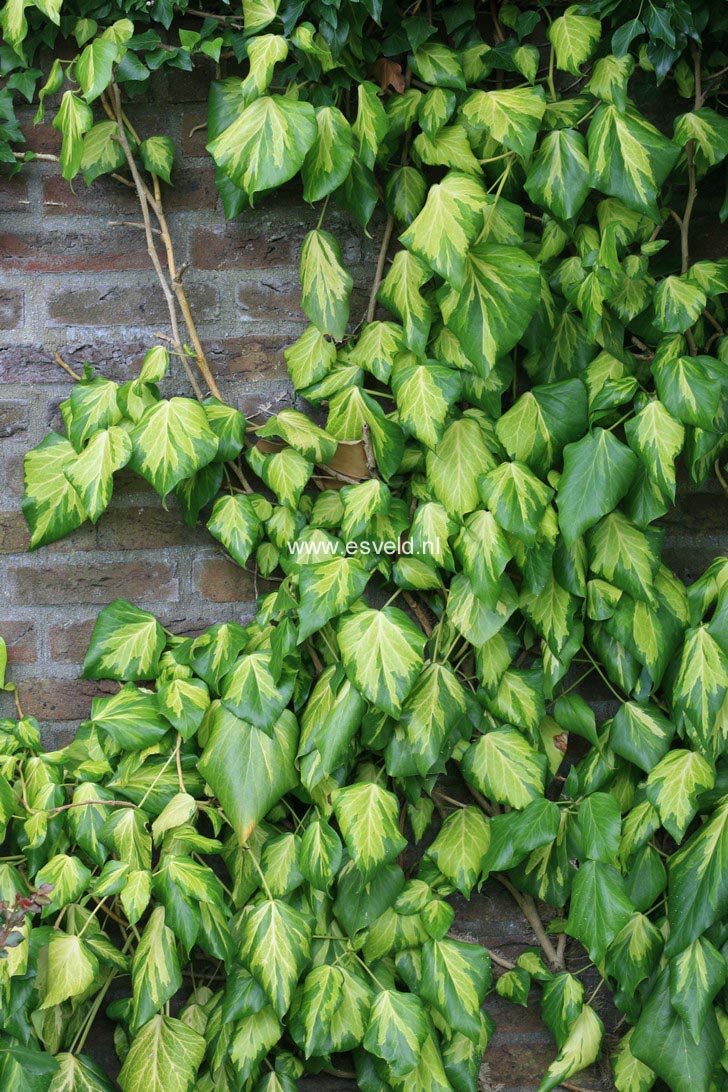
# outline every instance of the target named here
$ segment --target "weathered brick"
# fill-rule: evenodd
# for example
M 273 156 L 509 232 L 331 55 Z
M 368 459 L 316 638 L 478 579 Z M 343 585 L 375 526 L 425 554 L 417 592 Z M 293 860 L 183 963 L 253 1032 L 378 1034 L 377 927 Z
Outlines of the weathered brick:
M 0 269 L 28 272 L 99 272 L 148 268 L 150 262 L 143 230 L 122 227 L 108 228 L 102 231 L 75 229 L 49 231 L 41 227 L 0 234 Z
M 0 329 L 6 330 L 15 329 L 22 325 L 24 300 L 23 293 L 20 289 L 10 288 L 2 288 L 0 292 Z
M 249 603 L 254 600 L 256 593 L 254 576 L 234 563 L 222 558 L 195 560 L 193 568 L 193 580 L 195 588 L 203 598 L 215 603 Z M 262 581 L 258 581 L 258 594 L 269 586 Z
M 171 500 L 169 510 L 158 507 L 112 507 L 100 521 L 97 527 L 98 548 L 109 550 L 121 550 L 138 549 L 142 544 L 145 549 L 158 549 L 167 547 L 209 545 L 209 535 L 202 527 L 190 528 L 184 524 L 181 510 Z
M 236 303 L 242 321 L 293 322 L 304 325 L 305 317 L 300 307 L 300 283 L 296 275 L 284 276 L 271 274 L 239 283 L 236 289 Z
M 252 417 L 260 413 L 276 413 L 291 406 L 293 399 L 293 390 L 289 380 L 281 379 L 276 383 L 259 387 L 252 386 L 242 395 L 237 399 L 237 407 L 246 417 Z
M 64 288 L 49 293 L 48 309 L 51 326 L 91 326 L 156 325 L 168 323 L 168 313 L 162 292 L 151 280 L 148 284 L 111 285 Z M 213 318 L 217 315 L 219 304 L 217 292 L 213 285 L 198 284 L 187 287 L 193 313 Z
M 18 682 L 19 699 L 24 713 L 35 717 L 42 721 L 77 721 L 88 718 L 92 699 L 97 696 L 116 692 L 119 684 L 108 682 L 98 682 L 64 678 L 43 677 L 41 678 L 26 678 Z
M 0 439 L 6 439 L 11 436 L 21 434 L 27 431 L 29 418 L 28 414 L 29 406 L 28 401 L 14 400 L 0 401 Z
M 96 616 L 84 620 L 51 625 L 49 632 L 49 638 L 51 657 L 57 661 L 81 664 L 87 651 Z
M 6 595 L 13 601 L 31 605 L 95 604 L 104 605 L 118 597 L 133 601 L 138 600 L 177 601 L 179 590 L 176 564 L 157 561 L 137 561 L 126 563 L 99 562 L 89 559 L 89 563 L 79 564 L 66 561 L 55 566 L 40 565 L 8 567 Z
M 207 341 L 205 345 L 207 357 L 214 374 L 218 376 L 242 376 L 252 379 L 277 379 L 287 377 L 287 370 L 283 353 L 294 339 L 290 336 L 249 336 L 230 338 Z
M 18 496 L 22 495 L 24 485 L 23 480 L 23 469 L 24 453 L 5 451 L 7 440 L 0 455 L 0 496 Z
M 11 554 L 24 552 L 28 549 L 29 539 L 28 529 L 19 512 L 6 511 L 8 512 L 0 512 L 0 554 Z
M 59 155 L 61 150 L 62 136 L 60 132 L 54 129 L 49 119 L 35 126 L 33 116 L 31 112 L 20 125 L 21 130 L 27 141 L 26 149 L 38 153 Z
M 36 623 L 31 620 L 9 620 L 0 622 L 0 635 L 5 641 L 7 648 L 9 665 L 34 663 L 37 657 L 36 634 Z
M 215 69 L 213 63 L 205 64 L 203 60 L 192 72 L 171 69 L 167 71 L 168 87 L 167 95 L 170 102 L 174 103 L 207 102 L 209 92 L 210 80 L 215 78 Z

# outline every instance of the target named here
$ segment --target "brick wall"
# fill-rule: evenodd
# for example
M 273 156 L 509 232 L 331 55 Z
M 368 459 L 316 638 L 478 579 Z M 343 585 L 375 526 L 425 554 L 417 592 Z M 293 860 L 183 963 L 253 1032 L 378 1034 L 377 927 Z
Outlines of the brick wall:
M 173 499 L 165 511 L 155 494 L 133 475 L 119 476 L 111 509 L 98 523 L 32 555 L 26 552 L 27 532 L 20 513 L 23 453 L 59 423 L 58 404 L 68 394 L 69 380 L 53 359 L 54 350 L 76 369 L 88 360 L 114 380 L 128 379 L 158 329 L 166 331 L 164 303 L 151 270 L 142 230 L 108 223 L 139 220 L 134 195 L 112 180 L 97 180 L 88 191 L 80 178 L 72 188 L 60 178 L 57 163 L 37 162 L 10 181 L 0 179 L 0 632 L 8 642 L 12 677 L 18 683 L 23 710 L 40 718 L 48 745 L 65 743 L 103 685 L 78 681 L 79 669 L 97 610 L 118 595 L 150 609 L 176 633 L 194 633 L 215 621 L 247 619 L 253 613 L 254 579 L 229 561 L 203 528 L 186 529 Z M 178 260 L 191 262 L 186 282 L 202 339 L 225 398 L 249 413 L 290 398 L 282 350 L 299 335 L 305 323 L 298 306 L 298 248 L 316 218 L 292 188 L 228 225 L 224 221 L 204 143 L 206 81 L 178 73 L 156 83 L 155 100 L 131 106 L 130 115 L 143 137 L 162 130 L 174 136 L 178 156 L 173 188 L 164 190 Z M 488 1002 L 501 1027 L 488 1053 L 489 1088 L 512 1092 L 535 1088 L 555 1049 L 534 1008 L 518 1010 L 497 1001 Z M 692 581 L 725 545 L 728 503 L 714 484 L 695 494 L 683 487 L 677 509 L 668 520 L 667 560 L 684 579 Z M 534 940 L 502 889 L 492 882 L 468 904 L 458 904 L 457 932 L 513 956 Z M 325 224 L 336 232 L 356 284 L 351 314 L 363 314 L 380 228 L 370 240 L 333 210 Z M 47 123 L 34 129 L 29 110 L 26 131 L 30 149 L 56 154 L 60 138 Z M 705 257 L 725 254 L 725 242 L 710 229 L 701 245 Z M 166 393 L 190 393 L 181 370 L 166 385 Z M 612 1087 L 603 1072 L 579 1080 L 594 1087 Z M 0 712 L 10 713 L 9 695 L 0 695 Z

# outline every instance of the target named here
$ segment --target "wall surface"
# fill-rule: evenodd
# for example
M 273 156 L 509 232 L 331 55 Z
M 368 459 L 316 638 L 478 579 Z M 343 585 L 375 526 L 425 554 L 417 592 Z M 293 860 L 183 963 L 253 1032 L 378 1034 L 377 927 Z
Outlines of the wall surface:
M 215 621 L 248 619 L 254 611 L 254 578 L 229 561 L 202 527 L 187 530 L 173 499 L 165 511 L 155 494 L 133 475 L 118 481 L 111 509 L 98 523 L 32 555 L 26 552 L 27 532 L 20 513 L 23 453 L 59 423 L 58 404 L 68 393 L 69 379 L 54 360 L 54 351 L 77 370 L 87 361 L 115 380 L 130 378 L 157 330 L 166 331 L 164 303 L 155 280 L 140 227 L 117 225 L 139 220 L 133 193 L 111 180 L 98 180 L 88 192 L 81 179 L 70 189 L 53 161 L 42 161 L 0 184 L 0 631 L 9 645 L 11 677 L 18 683 L 22 708 L 42 721 L 49 746 L 65 743 L 103 685 L 77 681 L 81 662 L 97 610 L 119 595 L 155 612 L 167 627 L 180 634 L 194 633 Z M 245 213 L 239 222 L 225 225 L 204 143 L 206 81 L 179 72 L 156 88 L 157 101 L 132 106 L 129 113 L 143 137 L 163 130 L 174 136 L 179 159 L 165 200 L 179 260 L 191 263 L 186 281 L 204 345 L 225 397 L 246 412 L 282 406 L 290 397 L 282 350 L 299 335 L 305 323 L 299 309 L 298 252 L 303 235 L 314 225 L 314 215 L 294 192 Z M 534 1008 L 519 1010 L 496 1001 L 488 1004 L 500 1026 L 488 1053 L 483 1087 L 512 1092 L 533 1088 L 556 1051 Z M 694 580 L 717 553 L 726 551 L 728 501 L 714 483 L 695 493 L 683 488 L 676 511 L 668 518 L 666 560 L 684 580 Z M 503 889 L 491 882 L 469 903 L 459 903 L 456 933 L 514 957 L 533 938 Z M 380 227 L 370 240 L 332 212 L 327 220 L 342 241 L 343 258 L 356 279 L 352 315 L 364 314 Z M 57 154 L 60 138 L 47 123 L 34 129 L 30 111 L 26 131 L 31 150 Z M 709 229 L 700 244 L 703 256 L 723 256 L 726 242 Z M 612 1088 L 604 1070 L 578 1080 L 593 1087 Z M 190 393 L 183 374 L 174 374 L 164 392 Z

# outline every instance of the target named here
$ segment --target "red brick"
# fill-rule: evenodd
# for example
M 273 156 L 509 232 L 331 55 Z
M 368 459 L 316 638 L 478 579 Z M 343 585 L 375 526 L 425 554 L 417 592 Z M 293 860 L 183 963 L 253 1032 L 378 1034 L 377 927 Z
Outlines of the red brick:
M 215 78 L 215 71 L 213 63 L 205 64 L 204 62 L 197 65 L 192 72 L 171 69 L 167 69 L 168 87 L 168 98 L 171 103 L 208 102 L 210 80 Z
M 290 224 L 278 219 L 245 216 L 241 221 L 202 227 L 193 230 L 191 240 L 191 263 L 194 268 L 209 269 L 227 269 L 265 268 L 296 265 L 301 244 L 308 228 L 302 224 Z
M 75 326 L 166 325 L 168 321 L 168 311 L 161 291 L 150 279 L 148 284 L 94 286 L 61 289 L 51 292 L 48 303 L 49 326 Z M 194 314 L 212 319 L 218 312 L 218 295 L 213 285 L 187 285 L 191 308 Z
M 29 150 L 38 153 L 60 155 L 62 140 L 62 134 L 54 129 L 50 120 L 45 121 L 37 125 L 32 122 L 32 114 L 22 122 L 20 128 L 28 143 L 23 146 L 24 150 Z
M 0 621 L 0 635 L 5 641 L 7 648 L 9 664 L 28 664 L 36 661 L 36 630 L 35 623 L 30 620 L 20 621 L 13 620 L 9 621 Z
M 290 336 L 250 336 L 208 341 L 205 344 L 206 355 L 215 376 L 244 376 L 257 379 L 263 378 L 267 380 L 287 377 L 287 370 L 283 353 L 294 339 Z
M 193 581 L 197 590 L 202 597 L 214 603 L 250 603 L 256 596 L 254 576 L 230 560 L 221 559 L 199 559 L 194 562 L 193 571 Z M 270 587 L 263 581 L 258 581 L 258 593 Z
M 0 329 L 8 330 L 20 327 L 23 321 L 24 299 L 22 290 L 17 289 L 5 288 L 0 290 Z
M 291 383 L 280 379 L 271 390 L 270 386 L 262 389 L 253 386 L 237 399 L 237 408 L 247 417 L 254 417 L 264 411 L 268 413 L 277 413 L 284 409 L 290 408 L 293 402 Z
M 218 192 L 215 184 L 213 162 L 209 160 L 204 164 L 172 169 L 172 186 L 163 186 L 163 202 L 166 212 L 214 210 L 218 202 Z
M 106 513 L 97 526 L 98 548 L 109 550 L 152 549 L 181 546 L 209 545 L 209 535 L 201 528 L 191 529 L 184 524 L 181 509 L 170 503 L 170 509 L 166 511 L 160 507 L 116 507 Z
M 0 178 L 0 212 L 25 213 L 30 212 L 30 204 L 27 183 L 27 175 L 22 172 L 10 179 L 6 178 Z
M 300 308 L 300 283 L 297 276 L 277 277 L 271 275 L 241 282 L 236 288 L 236 302 L 243 321 L 292 322 L 304 324 L 305 318 Z
M 144 269 L 151 265 L 144 234 L 141 229 L 108 227 L 103 231 L 80 231 L 76 230 L 50 231 L 42 229 L 0 234 L 0 269 L 27 272 L 101 272 L 119 270 Z
M 28 413 L 29 405 L 27 401 L 13 400 L 0 401 L 0 439 L 6 439 L 12 436 L 26 432 L 28 427 Z
M 96 616 L 90 619 L 51 626 L 49 631 L 51 656 L 54 660 L 81 664 L 83 660 L 88 647 Z
M 206 157 L 208 154 L 206 150 L 207 136 L 207 111 L 201 108 L 183 114 L 181 122 L 182 152 L 183 156 L 198 157 Z
M 92 699 L 103 694 L 115 693 L 118 689 L 118 684 L 110 682 L 100 682 L 63 678 L 42 677 L 44 678 L 27 678 L 18 682 L 19 699 L 24 714 L 34 716 L 40 720 L 65 721 L 74 721 L 85 719 L 89 716 Z
M 12 566 L 7 573 L 7 592 L 13 601 L 32 605 L 92 604 L 106 605 L 117 597 L 133 601 L 140 600 L 177 601 L 179 589 L 176 565 L 153 561 L 138 561 L 127 563 L 113 563 L 95 562 L 90 558 L 87 564 L 62 563 L 56 566 L 33 565 L 26 567 Z
M 108 176 L 103 176 L 93 182 L 92 187 L 87 187 L 82 180 L 77 180 L 73 187 L 55 171 L 42 179 L 42 195 L 43 211 L 46 216 L 67 215 L 85 215 L 103 217 L 105 221 L 114 216 L 127 216 L 139 213 L 138 201 L 134 192 Z

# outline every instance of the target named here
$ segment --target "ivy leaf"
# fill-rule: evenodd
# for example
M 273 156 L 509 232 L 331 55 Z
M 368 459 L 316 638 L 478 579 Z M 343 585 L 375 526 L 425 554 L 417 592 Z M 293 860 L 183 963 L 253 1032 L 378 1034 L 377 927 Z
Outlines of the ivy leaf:
M 423 1004 L 415 994 L 400 992 L 394 989 L 384 989 L 374 998 L 363 1044 L 365 1050 L 386 1062 L 394 1077 L 405 1077 L 417 1066 L 424 1043 L 429 1034 L 429 1024 Z
M 64 464 L 62 469 L 77 494 L 90 521 L 95 524 L 110 502 L 113 489 L 113 474 L 127 464 L 131 456 L 132 446 L 127 434 L 121 427 L 113 426 L 95 433 L 82 453 Z
M 298 742 L 298 729 L 293 715 L 286 711 L 274 726 L 272 736 L 240 719 L 220 706 L 211 717 L 209 737 L 199 763 L 199 769 L 220 801 L 241 843 L 247 842 L 257 825 L 278 800 L 299 782 L 294 765 Z
M 341 263 L 341 255 L 337 241 L 327 232 L 316 229 L 306 234 L 301 253 L 301 272 L 302 294 L 301 306 L 311 322 L 325 335 L 341 341 L 344 336 L 349 316 L 349 301 L 353 284 L 352 279 Z
M 590 565 L 593 573 L 636 598 L 651 601 L 653 597 L 652 589 L 659 564 L 659 555 L 655 541 L 629 521 L 620 511 L 614 511 L 605 516 L 587 537 Z
M 80 163 L 80 167 L 87 185 L 103 174 L 118 170 L 125 162 L 125 154 L 117 138 L 119 130 L 116 121 L 105 121 L 95 125 L 83 136 L 83 150 Z
M 339 626 L 338 636 L 342 659 L 347 675 L 353 684 L 375 705 L 392 716 L 399 717 L 404 700 L 411 690 L 422 669 L 425 636 L 406 614 L 397 608 L 386 607 L 382 610 L 366 609 L 347 617 Z
M 142 158 L 142 162 L 151 175 L 156 175 L 171 187 L 171 167 L 175 157 L 175 145 L 168 136 L 151 136 L 139 145 L 139 153 Z
M 567 1040 L 574 1021 L 583 1009 L 584 987 L 581 981 L 570 973 L 563 972 L 553 977 L 550 981 L 544 983 L 541 1009 L 543 1020 L 553 1036 L 560 1050 Z
M 116 42 L 98 36 L 83 49 L 74 66 L 74 72 L 87 103 L 94 101 L 107 87 L 111 81 L 114 64 L 117 60 L 119 50 Z
M 475 240 L 482 226 L 485 189 L 480 181 L 467 174 L 450 170 L 441 183 L 431 186 L 423 209 L 399 239 L 406 247 L 455 288 L 462 286 L 465 275 L 467 249 Z
M 491 963 L 489 953 L 479 946 L 446 938 L 439 940 L 429 939 L 422 948 L 422 996 L 434 1006 L 451 1027 L 474 1041 L 478 1040 L 481 1032 L 480 1009 L 491 982 Z
M 361 163 L 369 169 L 373 169 L 380 144 L 387 133 L 389 124 L 386 113 L 378 95 L 378 88 L 369 81 L 358 82 L 357 91 L 358 108 L 356 118 L 352 127 L 352 133 L 358 145 L 355 150 Z
M 612 510 L 627 492 L 637 469 L 637 457 L 610 432 L 597 428 L 577 442 L 567 445 L 564 451 L 564 469 L 558 489 L 559 524 L 567 546 L 572 546 L 578 538 L 604 515 Z
M 683 425 L 676 421 L 662 403 L 657 399 L 648 403 L 637 415 L 625 424 L 625 430 L 630 447 L 639 455 L 649 476 L 657 485 L 664 496 L 674 502 L 676 488 L 675 471 L 675 460 L 683 447 L 685 432 Z
M 276 18 L 280 4 L 280 0 L 242 0 L 243 16 L 246 33 L 251 34 L 256 33 L 267 26 Z
M 106 697 L 93 698 L 91 710 L 91 722 L 103 736 L 108 736 L 116 747 L 129 751 L 141 750 L 156 744 L 169 730 L 169 725 L 161 716 L 156 696 L 131 684 L 127 684 L 116 693 Z
M 675 732 L 675 726 L 655 705 L 632 702 L 622 703 L 612 722 L 609 739 L 609 746 L 618 754 L 648 773 L 655 767 L 667 752 Z
M 274 34 L 266 34 L 254 38 L 247 43 L 247 52 L 249 64 L 249 72 L 242 84 L 241 89 L 245 105 L 264 93 L 270 84 L 276 64 L 285 60 L 288 55 L 288 43 L 283 36 Z
M 420 775 L 426 776 L 437 762 L 453 730 L 465 713 L 465 699 L 462 686 L 451 670 L 443 665 L 430 663 L 424 670 L 404 704 L 399 722 L 408 761 L 413 763 Z M 391 743 L 387 753 L 387 768 L 390 773 L 395 773 Z
M 300 593 L 298 642 L 301 643 L 332 619 L 343 613 L 362 597 L 370 575 L 360 562 L 354 558 L 344 557 L 334 557 L 329 560 L 303 566 L 299 576 L 299 589 Z
M 463 528 L 455 544 L 455 550 L 464 572 L 478 598 L 491 610 L 495 609 L 501 593 L 501 577 L 509 560 L 513 555 L 505 535 L 491 513 L 481 509 L 466 518 Z
M 596 48 L 600 38 L 601 26 L 599 20 L 579 14 L 579 6 L 567 8 L 565 14 L 553 20 L 548 28 L 548 38 L 554 50 L 557 67 L 576 76 L 581 76 L 581 66 L 590 59 Z
M 556 1059 L 549 1067 L 538 1087 L 538 1092 L 550 1092 L 565 1080 L 593 1063 L 598 1057 L 604 1032 L 604 1025 L 594 1010 L 586 1004 L 573 1023 Z
M 92 986 L 98 973 L 98 961 L 80 937 L 57 935 L 52 938 L 47 948 L 47 978 L 46 987 L 39 1010 L 47 1009 L 83 994 Z
M 415 352 L 424 354 L 432 320 L 432 310 L 419 290 L 432 278 L 432 273 L 427 264 L 407 250 L 402 250 L 395 254 L 388 272 L 381 285 L 378 294 L 378 299 L 393 314 L 399 319 L 403 326 L 407 345 Z
M 677 842 L 681 841 L 697 810 L 697 800 L 701 792 L 712 788 L 715 782 L 715 772 L 700 754 L 681 749 L 675 749 L 666 754 L 649 774 L 646 784 L 647 797 L 658 810 L 663 825 Z
M 467 357 L 483 378 L 487 376 L 499 357 L 511 350 L 523 335 L 539 304 L 541 284 L 538 264 L 520 248 L 480 242 L 471 247 L 466 257 L 462 288 L 449 290 L 439 301 L 445 324 L 457 337 Z
M 688 1026 L 672 1005 L 669 987 L 670 968 L 665 967 L 645 1004 L 630 1041 L 630 1048 L 634 1055 L 657 1074 L 675 1092 L 688 1092 L 695 1087 L 709 1089 L 713 1072 L 724 1047 L 723 1039 L 713 1008 L 709 1009 L 699 1042 L 695 1042 Z
M 311 203 L 321 200 L 340 186 L 348 176 L 354 156 L 354 141 L 350 124 L 340 110 L 332 106 L 327 106 L 316 109 L 317 135 L 303 162 L 301 173 L 304 185 L 303 194 L 304 200 Z
M 278 187 L 293 177 L 301 167 L 317 136 L 317 128 L 314 108 L 310 103 L 275 95 L 259 98 L 246 107 L 233 123 L 209 143 L 207 148 L 216 163 L 237 186 L 252 198 L 257 192 Z
M 116 599 L 100 613 L 94 626 L 83 667 L 83 678 L 128 680 L 149 679 L 156 677 L 159 659 L 165 644 L 164 631 L 153 615 L 120 599 Z
M 281 899 L 267 899 L 259 904 L 246 918 L 242 930 L 240 957 L 265 992 L 277 1015 L 282 1019 L 289 1007 L 297 981 L 308 959 L 311 939 L 311 926 L 308 917 Z
M 573 882 L 569 916 L 565 928 L 567 933 L 577 939 L 584 945 L 593 961 L 599 963 L 603 959 L 608 947 L 633 914 L 634 908 L 628 898 L 624 881 L 620 873 L 612 865 L 597 861 L 588 861 L 577 870 Z
M 461 63 L 457 53 L 443 44 L 438 42 L 426 43 L 418 47 L 409 59 L 412 70 L 422 81 L 436 87 L 450 88 L 464 90 L 466 86 Z
M 524 187 L 530 198 L 536 203 L 560 219 L 567 220 L 575 216 L 583 206 L 590 189 L 589 163 L 586 152 L 586 141 L 579 132 L 569 129 L 560 129 L 545 135 L 531 165 Z
M 467 898 L 480 874 L 483 857 L 490 843 L 490 831 L 487 820 L 478 808 L 466 807 L 455 811 L 445 819 L 440 830 L 427 851 L 427 856 L 432 859 L 441 873 Z
M 87 516 L 80 497 L 64 473 L 63 467 L 77 457 L 74 447 L 65 439 L 52 431 L 40 444 L 25 455 L 24 466 L 25 487 L 22 504 L 23 513 L 30 530 L 30 548 L 34 549 L 63 537 L 81 525 Z
M 717 757 L 720 746 L 717 736 L 716 718 L 723 704 L 728 687 L 728 659 L 706 625 L 687 631 L 679 662 L 678 673 L 673 686 L 673 703 L 688 717 L 688 724 L 701 747 L 710 757 Z
M 240 494 L 218 497 L 206 526 L 214 538 L 222 544 L 231 556 L 243 568 L 262 535 L 262 525 L 251 496 Z
M 547 763 L 545 756 L 537 753 L 521 733 L 508 727 L 485 734 L 467 750 L 462 760 L 462 771 L 467 781 L 490 799 L 517 808 L 523 808 L 533 799 L 542 794 L 545 786 Z
M 531 545 L 538 536 L 540 524 L 553 493 L 528 467 L 520 463 L 506 461 L 481 479 L 480 487 L 483 497 L 500 527 Z
M 618 803 L 609 793 L 595 792 L 582 801 L 577 812 L 577 828 L 581 851 L 585 857 L 598 861 L 611 862 L 617 854 L 621 838 L 621 817 Z
M 302 833 L 299 865 L 303 876 L 315 889 L 327 891 L 336 876 L 342 861 L 342 846 L 340 838 L 333 827 L 323 819 L 320 818 L 311 822 Z
M 658 964 L 664 945 L 662 934 L 646 915 L 637 912 L 623 928 L 609 947 L 605 965 L 608 972 L 617 980 L 620 989 L 633 998 L 639 985 L 651 976 Z
M 413 355 L 408 353 L 399 356 L 391 378 L 392 388 L 396 400 L 401 426 L 411 435 L 431 449 L 435 449 L 442 435 L 451 406 L 461 394 L 461 380 L 456 372 L 430 359 L 420 364 Z
M 691 140 L 695 142 L 695 149 L 698 167 L 705 168 L 717 165 L 728 155 L 728 120 L 709 107 L 702 107 L 697 110 L 681 115 L 674 120 L 674 142 L 683 148 Z
M 291 380 L 297 390 L 304 388 L 324 378 L 336 361 L 336 346 L 311 324 L 298 340 L 284 351 L 284 355 Z
M 247 450 L 247 460 L 252 469 L 276 495 L 281 504 L 295 510 L 298 506 L 301 495 L 313 471 L 313 464 L 292 448 L 288 447 L 275 454 L 264 455 L 257 446 Z
M 133 995 L 132 1000 L 131 1031 L 137 1030 L 149 1021 L 182 986 L 182 979 L 176 947 L 176 936 L 166 924 L 164 907 L 158 906 L 152 913 L 144 929 L 133 958 L 131 970 Z
M 684 1020 L 696 1044 L 700 1042 L 712 1000 L 725 983 L 728 972 L 725 959 L 704 936 L 696 940 L 670 962 L 670 1000 L 673 1008 Z
M 218 450 L 218 440 L 210 426 L 203 407 L 193 399 L 175 397 L 168 400 L 162 400 L 147 409 L 130 433 L 132 452 L 129 465 L 152 485 L 163 498 L 180 482 L 213 460 Z
M 585 89 L 589 91 L 593 96 L 615 106 L 620 113 L 624 113 L 628 99 L 628 83 L 634 69 L 634 59 L 629 55 L 618 57 L 609 55 L 597 60 L 594 65 L 591 77 Z
M 349 971 L 342 968 L 330 966 L 316 966 L 308 973 L 298 996 L 298 1005 L 294 999 L 294 1012 L 291 1025 L 291 1033 L 298 1046 L 303 1050 L 306 1058 L 350 1050 L 361 1044 L 369 1014 L 370 998 L 369 991 L 359 979 Z M 347 1009 L 348 1022 L 341 1020 L 341 1009 Z
M 387 180 L 385 187 L 385 207 L 395 218 L 405 226 L 409 226 L 421 210 L 425 201 L 427 190 L 427 185 L 421 172 L 410 166 L 403 166 L 394 170 Z
M 462 108 L 463 117 L 472 127 L 486 129 L 493 139 L 525 159 L 530 158 L 546 106 L 546 99 L 541 87 L 488 91 L 476 91 L 467 99 Z
M 205 1053 L 205 1041 L 203 1036 L 183 1021 L 166 1016 L 156 1015 L 143 1026 L 134 1037 L 118 1078 L 122 1092 L 189 1092 Z
M 355 783 L 336 791 L 333 796 L 333 807 L 347 848 L 365 882 L 369 881 L 377 870 L 383 865 L 392 862 L 405 847 L 407 843 L 399 832 L 399 805 L 395 795 L 373 782 Z
M 669 276 L 661 280 L 654 290 L 655 326 L 664 333 L 683 333 L 696 323 L 707 303 L 705 293 L 697 286 L 678 276 Z
M 151 867 L 151 858 L 152 850 L 151 839 L 146 828 L 146 813 L 138 808 L 116 808 L 111 814 L 99 831 L 99 838 L 104 845 L 115 851 L 119 858 L 129 864 L 132 870 L 148 871 Z
M 86 1055 L 76 1055 L 68 1053 L 60 1053 L 55 1056 L 55 1060 L 58 1064 L 58 1068 L 48 1087 L 48 1092 L 113 1092 L 113 1085 L 95 1062 Z
M 627 207 L 648 214 L 656 223 L 659 217 L 656 203 L 657 193 L 677 161 L 679 149 L 631 107 L 627 106 L 622 114 L 614 105 L 604 104 L 599 106 L 591 122 L 587 135 L 591 173 L 591 185 L 605 194 L 619 198 Z
M 619 1092 L 649 1092 L 656 1079 L 656 1074 L 652 1070 L 633 1055 L 631 1049 L 631 1042 L 634 1029 L 630 1029 L 628 1033 L 621 1039 L 617 1050 L 611 1057 L 612 1069 L 615 1086 Z
M 268 420 L 264 426 L 256 431 L 259 437 L 280 437 L 310 461 L 323 464 L 327 463 L 336 455 L 337 441 L 302 413 L 295 410 L 284 410 Z
M 428 482 L 435 496 L 450 515 L 464 516 L 479 507 L 481 502 L 478 486 L 479 476 L 494 469 L 495 461 L 488 447 L 482 430 L 476 419 L 463 417 L 452 422 L 445 431 L 435 450 L 428 452 L 426 465 Z
M 712 428 L 721 398 L 721 385 L 710 369 L 713 363 L 711 357 L 689 356 L 656 360 L 653 367 L 655 382 L 661 401 L 678 421 L 708 430 Z
M 402 328 L 393 322 L 372 322 L 365 325 L 354 347 L 347 349 L 347 359 L 368 371 L 384 383 L 389 380 L 397 354 L 404 351 L 407 347 Z

